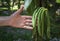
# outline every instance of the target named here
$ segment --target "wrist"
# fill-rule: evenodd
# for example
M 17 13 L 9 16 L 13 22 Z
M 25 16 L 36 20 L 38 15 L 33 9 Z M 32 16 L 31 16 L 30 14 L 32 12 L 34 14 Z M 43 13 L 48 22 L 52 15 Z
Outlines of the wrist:
M 2 22 L 1 26 L 9 26 L 9 20 L 7 18 L 6 20 L 2 20 Z
M 7 20 L 0 20 L 0 26 L 8 26 L 8 24 Z
M 9 20 L 6 20 L 5 22 L 5 26 L 10 26 Z

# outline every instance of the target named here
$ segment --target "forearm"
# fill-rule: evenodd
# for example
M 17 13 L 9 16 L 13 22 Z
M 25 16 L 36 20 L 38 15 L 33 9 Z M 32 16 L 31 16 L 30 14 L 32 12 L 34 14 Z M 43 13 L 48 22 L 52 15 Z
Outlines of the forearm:
M 5 17 L 3 16 L 1 17 L 0 18 L 0 26 L 8 26 L 8 22 L 9 16 Z

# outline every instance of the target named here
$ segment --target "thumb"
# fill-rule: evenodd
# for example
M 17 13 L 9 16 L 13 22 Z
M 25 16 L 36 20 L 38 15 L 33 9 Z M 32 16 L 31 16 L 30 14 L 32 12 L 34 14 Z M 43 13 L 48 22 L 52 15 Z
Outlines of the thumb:
M 21 5 L 20 8 L 21 9 L 19 9 L 10 16 L 17 16 L 21 14 L 24 8 L 24 5 Z
M 23 3 L 20 7 L 20 8 L 24 8 L 24 7 Z

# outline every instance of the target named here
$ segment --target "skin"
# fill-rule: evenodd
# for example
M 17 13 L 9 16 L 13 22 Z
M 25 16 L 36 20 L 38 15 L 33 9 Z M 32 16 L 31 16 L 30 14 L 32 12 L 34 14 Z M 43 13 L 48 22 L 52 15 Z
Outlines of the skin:
M 1 16 L 0 19 L 0 26 L 11 26 L 17 28 L 19 28 L 30 29 L 30 30 L 34 28 L 30 27 L 32 26 L 32 16 L 24 16 L 20 15 L 22 12 L 24 8 L 24 5 L 21 5 L 20 9 L 19 9 L 11 15 L 9 16 Z

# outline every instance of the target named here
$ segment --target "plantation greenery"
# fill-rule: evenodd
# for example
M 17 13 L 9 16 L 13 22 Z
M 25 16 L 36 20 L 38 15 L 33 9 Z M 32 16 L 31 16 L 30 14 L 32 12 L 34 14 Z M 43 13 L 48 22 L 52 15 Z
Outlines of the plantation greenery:
M 56 3 L 60 3 L 60 0 L 56 0 Z
M 51 34 L 52 31 L 51 31 L 51 28 L 55 29 L 54 28 L 57 28 L 58 27 L 59 28 L 60 27 L 60 23 L 57 24 L 57 23 L 55 23 L 56 22 L 56 16 L 57 16 L 56 13 L 57 10 L 56 9 L 59 9 L 59 5 L 60 3 L 59 3 L 60 2 L 60 0 L 53 0 L 53 1 L 52 0 L 33 0 L 31 1 L 31 4 L 29 4 L 29 7 L 27 8 L 27 11 L 28 11 L 28 15 L 32 15 L 33 17 L 32 17 L 32 22 L 33 22 L 33 41 L 50 41 L 52 35 Z M 56 5 L 57 7 L 53 6 Z M 60 16 L 60 15 L 57 15 Z M 59 3 L 59 4 L 58 3 Z M 34 12 L 33 11 L 34 11 Z M 52 13 L 52 14 L 51 14 Z M 60 14 L 60 13 L 59 14 Z
M 25 14 L 25 12 L 24 12 L 25 15 L 31 15 L 32 16 L 32 22 L 33 22 L 33 32 L 32 32 L 33 34 L 32 34 L 32 38 L 33 38 L 32 40 L 34 41 L 50 41 L 50 39 L 53 39 L 54 37 L 60 38 L 60 20 L 59 19 L 60 19 L 60 11 L 59 10 L 60 10 L 60 0 L 0 0 L 0 7 L 2 7 L 2 8 L 0 8 L 0 10 L 4 11 L 3 10 L 8 10 L 8 11 L 12 11 L 13 12 L 14 10 L 17 10 L 18 8 L 20 8 L 20 1 L 24 1 L 25 3 L 24 5 L 25 5 L 25 8 L 24 9 L 29 13 Z M 12 35 L 12 33 L 10 33 L 9 32 L 6 35 L 4 35 L 6 33 L 4 32 L 6 30 L 5 28 L 3 29 L 4 31 L 1 31 L 2 32 L 2 34 L 0 34 L 1 36 L 3 36 L 0 40 L 2 41 L 13 41 L 14 40 L 14 41 L 18 41 L 18 38 L 22 38 L 23 40 L 25 41 L 26 39 L 27 41 L 32 41 L 29 38 L 31 38 L 31 35 L 30 35 L 31 33 L 29 33 L 27 32 L 27 33 L 24 32 L 19 34 L 18 32 L 16 32 L 16 30 L 18 31 L 18 30 L 21 30 L 21 29 L 15 29 L 14 31 L 15 31 L 15 33 L 13 33 L 13 34 L 15 34 L 16 37 L 13 37 L 14 35 Z M 23 36 L 23 33 L 25 33 L 24 36 Z M 6 36 L 7 38 L 4 37 Z M 5 15 L 2 13 L 3 15 Z M 7 31 L 9 31 L 9 29 Z M 8 13 L 10 13 L 8 12 Z M 23 30 L 24 31 L 24 29 Z M 20 35 L 20 34 L 22 34 Z M 29 36 L 30 35 L 30 37 Z M 5 39 L 3 40 L 3 39 Z M 5 29 L 5 30 L 4 29 Z M 13 29 L 12 29 L 13 30 Z M 19 31 L 20 32 L 20 31 Z M 3 35 L 4 35 L 4 36 Z M 7 35 L 7 36 L 6 35 Z M 28 36 L 27 36 L 28 35 Z M 23 37 L 22 37 L 23 36 Z M 6 40 L 7 39 L 7 40 Z M 15 40 L 14 40 L 15 39 Z M 25 39 L 25 40 L 24 40 Z M 53 41 L 53 40 L 52 41 Z

